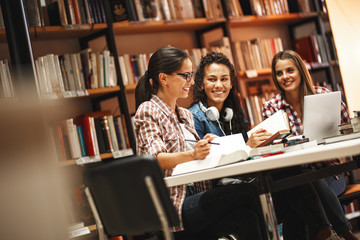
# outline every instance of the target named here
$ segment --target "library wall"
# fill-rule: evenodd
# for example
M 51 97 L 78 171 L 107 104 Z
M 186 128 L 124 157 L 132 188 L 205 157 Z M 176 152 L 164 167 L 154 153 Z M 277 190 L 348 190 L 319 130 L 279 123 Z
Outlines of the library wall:
M 284 49 L 291 49 L 291 43 L 288 29 L 287 25 L 279 26 L 281 25 L 268 25 L 266 26 L 261 26 L 253 27 L 255 26 L 247 27 L 243 27 L 231 28 L 231 35 L 232 41 L 243 41 L 256 38 L 275 38 L 280 37 L 282 40 L 282 44 L 283 42 Z
M 197 47 L 195 44 L 196 41 L 194 32 L 186 31 L 182 32 L 164 32 L 154 33 L 136 34 L 116 35 L 115 38 L 117 50 L 119 55 L 128 54 L 154 53 L 158 49 L 170 45 L 182 49 L 189 49 Z M 106 46 L 106 42 L 104 37 L 91 41 L 88 46 L 94 51 L 103 51 Z M 130 92 L 127 92 L 126 96 L 130 114 L 135 113 L 135 95 L 134 91 Z M 117 107 L 118 103 L 116 99 L 112 99 L 101 104 L 103 108 L 115 109 Z M 190 97 L 187 99 L 183 99 L 178 102 L 180 106 L 188 107 L 192 101 Z
M 335 0 L 326 0 L 327 7 L 329 12 L 329 17 L 339 58 L 340 71 L 342 75 L 344 88 L 350 113 L 353 117 L 353 110 L 360 110 L 360 99 L 359 95 L 360 83 L 358 79 L 360 75 L 360 70 L 359 66 L 360 60 L 360 46 L 359 42 L 360 36 L 360 25 L 359 27 L 360 17 L 359 12 L 360 6 L 360 2 L 356 0 L 349 0 L 345 1 Z

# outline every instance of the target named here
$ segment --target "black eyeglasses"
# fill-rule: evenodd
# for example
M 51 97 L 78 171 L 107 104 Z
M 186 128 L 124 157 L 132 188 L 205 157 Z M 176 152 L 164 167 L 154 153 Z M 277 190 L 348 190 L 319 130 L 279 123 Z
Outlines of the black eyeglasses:
M 185 81 L 190 82 L 194 75 L 194 74 L 193 70 L 192 72 L 188 73 L 190 72 L 182 73 L 175 73 L 178 75 L 182 76 L 187 80 Z

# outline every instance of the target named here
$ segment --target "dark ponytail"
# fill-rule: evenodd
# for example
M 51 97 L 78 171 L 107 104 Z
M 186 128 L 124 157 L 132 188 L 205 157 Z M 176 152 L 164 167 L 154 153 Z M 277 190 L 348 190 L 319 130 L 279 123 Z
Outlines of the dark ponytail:
M 156 94 L 159 88 L 159 73 L 171 74 L 180 69 L 185 59 L 189 58 L 188 54 L 184 51 L 173 47 L 166 47 L 158 49 L 149 59 L 148 69 L 145 73 L 139 80 L 135 90 L 135 94 L 136 110 L 140 104 L 151 99 L 151 94 Z

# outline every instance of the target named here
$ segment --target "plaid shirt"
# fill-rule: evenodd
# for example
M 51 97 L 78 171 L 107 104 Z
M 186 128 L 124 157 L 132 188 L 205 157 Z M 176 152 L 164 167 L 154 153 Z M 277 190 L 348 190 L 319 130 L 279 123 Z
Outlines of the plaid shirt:
M 290 127 L 291 135 L 301 135 L 303 132 L 303 127 L 301 119 L 298 113 L 294 110 L 292 106 L 288 104 L 282 94 L 278 94 L 271 98 L 263 104 L 262 109 L 263 115 L 265 119 L 269 117 L 278 111 L 283 110 L 287 113 L 289 121 Z M 346 106 L 344 102 L 341 102 L 341 125 L 350 121 L 348 111 Z M 327 88 L 315 86 L 314 89 L 317 95 L 318 94 L 326 93 L 330 92 Z M 319 164 L 316 164 L 315 168 L 320 167 Z
M 184 134 L 182 130 L 176 113 L 165 103 L 161 99 L 154 95 L 153 95 L 150 101 L 147 101 L 141 104 L 138 109 L 135 116 L 135 130 L 137 141 L 137 155 L 148 154 L 156 156 L 160 153 L 173 153 L 186 151 L 186 144 Z M 173 228 L 174 231 L 179 231 L 184 230 L 182 219 L 182 208 L 184 200 L 186 196 L 186 185 L 169 187 L 170 197 L 177 212 L 181 223 L 179 227 Z M 199 138 L 194 127 L 194 120 L 190 111 L 184 108 L 176 107 L 176 110 L 182 123 L 184 123 L 187 130 L 194 134 L 195 138 L 199 140 Z M 207 190 L 211 188 L 211 181 L 201 181 L 203 182 L 194 183 L 195 187 L 195 193 L 199 193 Z M 163 169 L 163 176 L 166 177 L 171 176 L 173 169 Z

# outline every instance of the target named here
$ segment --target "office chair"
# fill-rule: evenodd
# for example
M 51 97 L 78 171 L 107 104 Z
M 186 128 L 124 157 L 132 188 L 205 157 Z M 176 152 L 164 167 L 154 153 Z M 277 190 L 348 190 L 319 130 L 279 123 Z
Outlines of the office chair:
M 84 180 L 86 187 L 85 191 L 94 215 L 99 233 L 100 240 L 105 240 L 111 237 L 149 232 L 161 229 L 163 230 L 165 239 L 173 239 L 173 235 L 170 231 L 170 227 L 178 226 L 180 222 L 169 196 L 169 193 L 163 180 L 161 171 L 155 158 L 151 156 L 144 156 L 132 156 L 125 158 L 104 162 L 94 166 L 87 167 L 84 171 Z

